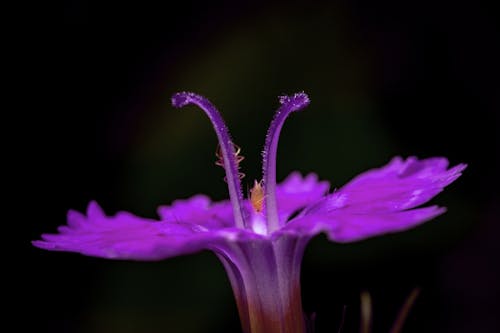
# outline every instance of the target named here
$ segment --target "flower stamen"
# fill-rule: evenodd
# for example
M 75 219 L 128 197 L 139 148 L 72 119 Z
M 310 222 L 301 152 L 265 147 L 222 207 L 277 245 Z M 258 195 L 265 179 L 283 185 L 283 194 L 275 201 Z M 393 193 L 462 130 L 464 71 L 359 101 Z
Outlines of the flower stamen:
M 263 209 L 265 195 L 264 191 L 263 182 L 262 180 L 258 182 L 255 179 L 253 189 L 250 189 L 250 200 L 252 207 L 256 213 L 261 213 Z

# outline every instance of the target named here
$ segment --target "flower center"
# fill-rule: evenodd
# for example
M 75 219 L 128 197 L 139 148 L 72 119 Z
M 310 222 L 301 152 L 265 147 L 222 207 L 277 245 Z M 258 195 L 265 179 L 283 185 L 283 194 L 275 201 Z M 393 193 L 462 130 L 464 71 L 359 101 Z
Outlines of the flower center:
M 239 165 L 243 157 L 239 155 L 240 149 L 232 143 L 228 130 L 219 112 L 205 97 L 189 92 L 182 92 L 174 95 L 172 101 L 173 106 L 179 108 L 191 104 L 196 105 L 204 111 L 211 121 L 219 141 L 219 148 L 216 154 L 218 158 L 216 164 L 222 166 L 225 170 L 230 199 L 233 209 L 235 225 L 240 228 L 250 229 L 260 234 L 268 234 L 282 227 L 286 221 L 279 221 L 278 207 L 276 197 L 276 161 L 278 141 L 282 126 L 289 114 L 304 108 L 311 102 L 305 93 L 298 93 L 291 96 L 280 96 L 280 102 L 281 106 L 277 111 L 273 120 L 267 132 L 263 154 L 263 179 L 259 182 L 255 181 L 254 186 L 250 191 L 250 202 L 254 212 L 248 212 L 244 209 L 240 178 Z

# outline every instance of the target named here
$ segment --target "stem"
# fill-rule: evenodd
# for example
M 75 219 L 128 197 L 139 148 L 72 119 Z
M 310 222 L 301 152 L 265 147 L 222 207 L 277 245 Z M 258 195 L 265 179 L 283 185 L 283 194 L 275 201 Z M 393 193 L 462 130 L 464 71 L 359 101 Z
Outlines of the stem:
M 371 331 L 372 319 L 372 301 L 369 292 L 365 291 L 363 291 L 360 296 L 361 300 L 361 305 L 360 303 L 361 311 L 361 316 L 360 333 L 370 333 Z
M 412 291 L 405 301 L 405 302 L 398 315 L 390 331 L 390 333 L 400 333 L 404 324 L 405 321 L 416 299 L 420 293 L 420 288 L 416 288 L 412 290 Z
M 211 121 L 217 136 L 222 154 L 230 198 L 233 208 L 234 217 L 236 226 L 242 229 L 246 227 L 242 202 L 243 200 L 237 162 L 233 144 L 230 138 L 229 132 L 220 114 L 213 104 L 205 98 L 191 92 L 181 92 L 173 95 L 171 104 L 175 107 L 180 108 L 189 104 L 194 104 L 204 111 Z

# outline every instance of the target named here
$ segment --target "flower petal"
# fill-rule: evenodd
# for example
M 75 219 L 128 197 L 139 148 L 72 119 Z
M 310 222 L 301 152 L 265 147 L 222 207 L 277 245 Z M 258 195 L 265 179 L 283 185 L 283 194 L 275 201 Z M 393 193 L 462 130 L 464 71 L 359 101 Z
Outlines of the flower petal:
M 209 229 L 228 227 L 234 226 L 234 221 L 232 207 L 230 201 L 224 201 L 216 203 L 212 203 L 210 199 L 204 195 L 197 195 L 188 199 L 175 201 L 169 206 L 160 206 L 157 211 L 162 220 L 167 222 L 197 224 L 205 227 Z
M 326 232 L 330 240 L 338 242 L 351 242 L 383 234 L 397 232 L 409 229 L 436 217 L 445 212 L 446 209 L 438 206 L 427 207 L 398 212 L 370 213 L 355 213 L 348 211 L 339 210 L 332 213 L 323 215 L 319 214 L 305 216 L 294 220 L 285 226 L 279 233 L 283 233 L 295 235 L 309 236 L 313 236 L 321 232 Z
M 395 232 L 407 229 L 429 220 L 443 213 L 446 209 L 435 206 L 415 209 L 415 207 L 427 202 L 460 176 L 466 165 L 460 164 L 447 170 L 448 162 L 445 158 L 432 158 L 421 160 L 411 157 L 405 160 L 396 157 L 387 165 L 379 169 L 374 169 L 361 174 L 337 191 L 310 205 L 302 211 L 298 217 L 290 221 L 283 229 L 284 233 L 313 235 L 323 231 L 327 233 L 332 241 L 349 242 L 387 233 Z
M 388 164 L 382 168 L 370 170 L 356 177 L 336 192 L 337 195 L 342 197 L 344 206 L 348 206 L 350 212 L 391 212 L 409 209 L 419 206 L 427 202 L 443 190 L 443 188 L 458 178 L 466 167 L 464 163 L 447 170 L 448 162 L 446 158 L 432 158 L 420 160 L 414 157 L 404 160 L 397 156 Z
M 174 221 L 157 221 L 136 216 L 127 212 L 120 212 L 113 216 L 106 216 L 100 207 L 94 201 L 88 205 L 87 216 L 74 211 L 68 212 L 68 226 L 58 227 L 59 234 L 44 234 L 41 241 L 34 241 L 33 245 L 47 250 L 78 252 L 82 254 L 99 257 L 118 259 L 145 260 L 159 260 L 174 256 L 186 254 L 209 248 L 214 241 L 237 237 L 229 231 L 224 232 L 210 232 L 202 226 L 186 223 L 178 223 Z
M 299 172 L 293 172 L 282 182 L 277 186 L 276 195 L 280 218 L 286 221 L 293 213 L 321 199 L 327 192 L 329 188 L 329 183 L 325 181 L 318 181 L 318 178 L 316 174 L 311 173 L 304 177 L 303 178 Z

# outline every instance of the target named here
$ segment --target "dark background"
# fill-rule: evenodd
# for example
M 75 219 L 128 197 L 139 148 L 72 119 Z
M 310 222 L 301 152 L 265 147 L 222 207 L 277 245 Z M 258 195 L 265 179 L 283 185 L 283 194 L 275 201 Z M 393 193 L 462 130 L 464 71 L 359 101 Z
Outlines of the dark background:
M 260 176 L 260 155 L 267 127 L 278 104 L 277 95 L 305 90 L 313 101 L 306 111 L 292 116 L 283 129 L 278 158 L 278 179 L 282 179 L 292 170 L 317 173 L 337 188 L 361 171 L 384 164 L 393 156 L 447 156 L 452 164 L 463 162 L 470 164 L 463 176 L 432 202 L 449 207 L 449 213 L 414 230 L 346 245 L 332 244 L 320 235 L 310 244 L 304 258 L 302 280 L 304 310 L 317 313 L 317 333 L 338 331 L 343 305 L 347 305 L 345 333 L 358 331 L 359 293 L 368 289 L 374 301 L 374 332 L 387 332 L 406 295 L 416 286 L 423 288 L 403 332 L 499 332 L 499 174 L 499 70 L 498 19 L 493 8 L 481 2 L 433 1 L 314 1 L 306 3 L 271 1 L 234 2 L 228 1 L 150 4 L 138 1 L 110 2 L 68 0 L 50 8 L 31 8 L 18 71 L 22 94 L 16 119 L 19 126 L 13 144 L 16 190 L 11 194 L 21 202 L 15 223 L 21 227 L 20 258 L 14 257 L 16 283 L 5 287 L 14 294 L 10 308 L 20 327 L 35 331 L 83 333 L 232 332 L 240 331 L 236 308 L 225 273 L 213 254 L 205 253 L 153 263 L 107 261 L 73 254 L 46 252 L 32 247 L 28 242 L 64 223 L 68 208 L 84 210 L 89 200 L 96 199 L 108 213 L 125 210 L 154 218 L 156 206 L 203 192 L 217 200 L 227 197 L 222 170 L 214 166 L 216 138 L 205 116 L 193 108 L 177 111 L 168 104 L 172 93 L 188 89 L 209 97 L 221 110 L 237 144 L 243 147 L 245 186 Z

